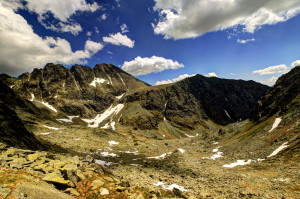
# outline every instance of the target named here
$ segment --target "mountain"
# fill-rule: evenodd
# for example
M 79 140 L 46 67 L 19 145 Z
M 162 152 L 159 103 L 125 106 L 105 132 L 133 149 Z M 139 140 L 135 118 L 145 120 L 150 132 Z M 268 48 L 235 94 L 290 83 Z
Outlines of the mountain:
M 285 161 L 300 160 L 299 152 L 300 150 L 300 102 L 300 66 L 295 67 L 289 72 L 281 76 L 270 90 L 259 100 L 251 114 L 249 121 L 245 124 L 237 129 L 230 139 L 231 150 L 236 151 L 251 151 L 251 157 L 247 157 L 253 159 L 253 157 L 259 158 L 272 157 L 272 152 L 277 150 L 277 153 L 283 150 L 282 155 L 274 156 L 278 159 L 282 158 Z
M 280 115 L 285 115 L 294 111 L 298 112 L 300 108 L 300 65 L 292 69 L 289 73 L 285 74 L 278 79 L 276 83 L 258 102 L 252 114 L 250 119 L 256 122 L 272 116 L 277 113 Z M 297 114 L 292 117 L 300 118 Z
M 259 98 L 265 94 L 269 87 L 252 81 L 234 80 L 223 79 L 212 77 L 205 77 L 201 75 L 197 75 L 176 83 L 144 88 L 139 90 L 132 94 L 126 96 L 124 100 L 125 104 L 125 108 L 121 112 L 122 116 L 119 120 L 121 125 L 126 126 L 130 126 L 136 129 L 154 131 L 152 130 L 167 131 L 166 128 L 174 134 L 179 134 L 183 135 L 182 131 L 190 132 L 196 129 L 208 129 L 212 122 L 219 125 L 224 125 L 249 118 L 250 114 Z
M 88 127 L 111 129 L 127 133 L 136 132 L 144 136 L 157 137 L 162 138 L 166 136 L 170 138 L 175 137 L 189 136 L 187 132 L 196 134 L 217 125 L 223 125 L 247 119 L 256 103 L 262 95 L 266 93 L 269 87 L 253 81 L 234 80 L 222 79 L 214 77 L 206 77 L 199 75 L 172 84 L 157 86 L 151 86 L 139 80 L 111 64 L 99 64 L 92 68 L 85 66 L 75 65 L 69 69 L 61 65 L 48 64 L 42 69 L 36 69 L 31 73 L 25 73 L 16 78 L 8 77 L 3 75 L 2 79 L 16 92 L 23 98 L 33 102 L 39 108 L 50 111 L 52 115 L 61 121 L 70 121 L 63 118 L 81 118 L 81 124 L 87 123 Z
M 87 66 L 74 65 L 72 68 L 68 69 L 63 66 L 58 64 L 57 65 L 49 63 L 42 69 L 36 69 L 31 73 L 26 73 L 21 75 L 17 78 L 4 78 L 7 84 L 11 87 L 22 97 L 31 101 L 35 104 L 40 107 L 48 108 L 54 114 L 78 115 L 84 117 L 90 117 L 110 106 L 114 101 L 118 100 L 118 96 L 132 92 L 139 88 L 148 87 L 146 83 L 140 81 L 117 67 L 110 64 L 98 64 L 93 69 Z

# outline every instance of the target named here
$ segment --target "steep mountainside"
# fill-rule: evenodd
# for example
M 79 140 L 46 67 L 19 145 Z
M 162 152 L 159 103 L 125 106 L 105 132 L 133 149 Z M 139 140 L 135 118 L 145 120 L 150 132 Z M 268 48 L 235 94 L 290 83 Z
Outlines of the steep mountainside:
M 35 137 L 33 133 L 28 132 L 23 123 L 22 119 L 26 120 L 30 117 L 33 117 L 43 119 L 47 118 L 47 115 L 41 113 L 39 109 L 29 102 L 20 98 L 16 93 L 0 80 L 0 89 L 1 87 L 0 94 L 0 142 L 6 143 L 7 145 L 16 147 L 20 148 L 33 149 L 46 149 Z M 16 111 L 23 116 L 21 120 Z
M 132 126 L 137 129 L 146 130 L 163 129 L 159 128 L 163 125 L 176 131 L 173 127 L 177 129 L 191 131 L 198 127 L 208 128 L 210 120 L 218 124 L 224 125 L 245 119 L 249 117 L 252 110 L 256 103 L 260 98 L 270 87 L 251 81 L 235 80 L 231 80 L 216 78 L 210 78 L 199 75 L 195 76 L 173 84 L 151 87 L 138 91 L 125 97 L 125 107 L 122 112 L 122 116 L 120 119 L 120 123 L 125 126 Z
M 274 156 L 279 160 L 280 158 L 287 163 L 291 161 L 300 161 L 300 83 L 300 66 L 297 66 L 288 73 L 280 77 L 275 84 L 258 102 L 254 111 L 253 111 L 249 122 L 243 127 L 238 128 L 235 134 L 227 141 L 232 151 L 240 152 L 239 151 L 247 152 L 251 151 L 251 159 L 255 158 L 266 159 Z M 281 156 L 279 152 L 284 150 L 283 154 Z M 278 153 L 280 155 L 275 156 Z
M 267 118 L 272 116 L 279 111 L 279 115 L 284 115 L 295 110 L 300 110 L 300 66 L 296 66 L 298 67 L 293 68 L 290 72 L 280 77 L 275 84 L 258 103 L 256 107 L 251 116 L 251 120 L 257 121 L 261 118 Z M 300 118 L 299 114 L 294 116 Z
M 74 65 L 70 70 L 61 65 L 47 64 L 44 69 L 36 69 L 31 73 L 27 73 L 23 74 L 17 78 L 9 78 L 6 76 L 2 76 L 2 79 L 22 97 L 31 101 L 40 107 L 48 108 L 54 114 L 76 115 L 86 117 L 90 117 L 97 113 L 102 111 L 111 105 L 115 101 L 119 99 L 121 95 L 127 94 L 139 88 L 147 87 L 148 85 L 138 80 L 115 66 L 108 64 L 98 64 L 93 69 L 87 66 Z

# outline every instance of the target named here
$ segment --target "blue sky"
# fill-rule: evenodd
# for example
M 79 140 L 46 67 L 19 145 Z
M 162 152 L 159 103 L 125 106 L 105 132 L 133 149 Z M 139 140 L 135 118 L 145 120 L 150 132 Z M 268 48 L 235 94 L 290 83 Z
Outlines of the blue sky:
M 6 73 L 15 76 L 27 71 L 31 72 L 33 68 L 43 67 L 47 62 L 61 63 L 68 67 L 77 63 L 93 67 L 96 63 L 112 63 L 148 83 L 153 84 L 169 83 L 194 74 L 199 74 L 223 78 L 253 80 L 272 85 L 278 77 L 287 72 L 295 65 L 299 63 L 300 29 L 300 0 L 283 1 L 275 0 L 254 0 L 250 2 L 245 0 L 234 1 L 230 0 L 144 0 L 108 0 L 104 1 L 80 0 L 67 0 L 63 1 L 51 0 L 40 1 L 36 0 L 4 0 L 0 5 L 0 36 L 0 73 Z

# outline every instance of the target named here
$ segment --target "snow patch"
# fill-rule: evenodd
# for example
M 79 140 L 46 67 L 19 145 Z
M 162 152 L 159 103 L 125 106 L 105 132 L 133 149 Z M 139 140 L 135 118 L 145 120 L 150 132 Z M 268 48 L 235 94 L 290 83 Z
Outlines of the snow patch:
M 52 132 L 47 132 L 45 133 L 39 133 L 42 135 L 48 135 Z
M 142 165 L 138 164 L 128 164 L 131 166 L 142 167 Z
M 290 145 L 286 145 L 288 144 L 288 142 L 284 142 L 286 143 L 283 143 L 280 147 L 275 150 L 268 156 L 267 155 L 268 158 L 276 155 L 285 148 L 286 148 Z
M 73 118 L 77 118 L 80 116 L 67 116 L 68 118 L 63 119 L 65 118 L 61 119 L 57 119 L 57 121 L 68 123 L 73 123 Z
M 54 108 L 55 107 L 46 102 L 42 101 L 36 101 L 42 104 L 54 112 L 58 113 L 56 112 L 58 111 Z
M 115 97 L 118 99 L 120 99 L 126 94 L 124 93 L 118 96 Z
M 222 154 L 224 153 L 219 151 L 220 146 L 216 148 L 211 151 L 215 153 L 215 154 L 209 157 L 202 157 L 202 159 L 208 159 L 215 160 L 224 156 Z
M 167 152 L 169 153 L 165 153 L 159 156 L 151 157 L 146 157 L 149 159 L 164 159 L 167 155 L 171 155 L 173 153 L 171 152 Z
M 232 120 L 231 116 L 229 114 L 225 109 L 224 111 L 228 118 Z
M 139 155 L 139 152 L 137 150 L 132 152 L 130 151 L 119 151 L 119 152 L 128 154 Z
M 182 152 L 180 153 L 185 153 L 185 150 L 181 148 L 178 148 L 178 151 Z
M 112 140 L 108 142 L 109 144 L 109 146 L 118 145 L 120 143 Z
M 199 135 L 198 133 L 194 136 L 184 133 L 187 137 L 191 138 L 195 137 Z
M 96 83 L 101 84 L 106 82 L 108 81 L 102 78 L 94 78 L 94 79 L 90 84 L 90 86 L 96 87 Z
M 163 182 L 159 181 L 161 182 L 154 183 L 153 185 L 158 186 L 162 186 L 164 189 L 171 190 L 172 192 L 173 188 L 176 188 L 180 190 L 181 191 L 189 191 L 182 186 L 176 184 L 166 185 L 165 184 L 167 183 Z
M 30 101 L 33 102 L 35 98 L 34 94 L 31 93 L 31 97 Z
M 268 131 L 270 132 L 274 130 L 279 124 L 282 120 L 280 117 L 278 118 L 276 118 L 273 124 L 271 129 Z
M 52 127 L 44 125 L 43 126 L 43 127 L 54 130 L 59 130 L 61 128 Z
M 73 140 L 77 141 L 82 140 L 80 138 L 76 138 Z
M 111 105 L 110 107 L 101 114 L 99 114 L 93 119 L 81 119 L 84 121 L 87 123 L 88 123 L 88 127 L 95 128 L 99 127 L 99 124 L 109 117 L 110 116 L 114 114 L 117 114 L 123 109 L 124 105 L 125 104 L 118 104 L 115 106 Z
M 107 157 L 117 157 L 118 155 L 114 153 L 104 152 L 99 153 L 102 155 L 100 156 Z
M 96 158 L 95 163 L 98 164 L 105 166 L 109 166 L 114 164 L 116 163 L 110 162 L 105 161 L 97 159 Z
M 215 142 L 212 144 L 217 145 L 219 144 L 219 142 Z
M 106 76 L 109 78 L 111 86 L 112 85 L 113 85 L 111 77 L 108 75 Z
M 233 167 L 241 165 L 247 165 L 251 163 L 253 161 L 250 159 L 246 161 L 244 160 L 237 160 L 236 162 L 229 164 L 228 164 L 223 165 L 223 167 L 229 168 L 233 168 Z

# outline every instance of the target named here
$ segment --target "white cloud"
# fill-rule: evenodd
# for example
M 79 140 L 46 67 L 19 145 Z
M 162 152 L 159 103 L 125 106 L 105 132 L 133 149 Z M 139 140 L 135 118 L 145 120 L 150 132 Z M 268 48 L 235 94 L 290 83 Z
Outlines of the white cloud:
M 77 12 L 94 12 L 100 8 L 100 6 L 95 2 L 91 4 L 89 4 L 84 0 L 62 0 L 64 1 L 58 0 L 42 0 L 44 1 L 36 0 L 26 0 L 27 4 L 26 6 L 29 10 L 34 12 L 41 16 L 43 15 L 47 15 L 48 12 L 51 12 L 54 16 L 56 18 L 60 20 L 65 22 L 73 15 Z
M 260 81 L 260 83 L 270 86 L 273 86 L 276 82 L 278 78 L 279 77 L 272 77 L 268 79 L 263 81 Z
M 244 39 L 246 40 L 241 39 L 237 39 L 237 42 L 242 44 L 246 44 L 246 43 L 255 41 L 255 39 L 253 38 L 249 39 Z
M 170 60 L 172 59 L 168 59 L 161 57 L 153 56 L 149 58 L 145 57 L 146 58 L 137 57 L 133 60 L 128 62 L 127 61 L 122 65 L 122 69 L 127 72 L 131 74 L 136 76 L 141 75 L 145 75 L 151 73 L 155 73 L 163 71 L 169 69 L 176 69 L 184 67 L 184 65 L 176 61 Z
M 124 33 L 129 32 L 128 28 L 126 24 L 123 24 L 119 27 L 121 28 L 121 32 Z
M 59 38 L 47 37 L 43 38 L 33 32 L 32 28 L 22 16 L 14 12 L 11 7 L 4 7 L 0 2 L 0 8 L 1 12 L 0 17 L 0 58 L 1 72 L 3 72 L 12 75 L 18 75 L 23 72 L 30 71 L 34 68 L 43 66 L 49 62 L 66 64 L 68 65 L 77 63 L 79 64 L 83 64 L 87 62 L 86 60 L 103 48 L 103 45 L 99 43 L 91 41 L 86 41 L 84 50 L 78 50 L 74 52 L 72 50 L 69 42 L 64 39 Z
M 103 41 L 109 43 L 113 44 L 114 45 L 121 45 L 126 46 L 131 48 L 135 47 L 134 46 L 135 41 L 132 40 L 125 35 L 123 35 L 119 32 L 114 34 L 109 34 L 109 36 L 107 37 L 103 37 Z
M 290 69 L 285 65 L 279 65 L 275 66 L 267 67 L 268 68 L 253 71 L 254 74 L 264 75 L 275 74 L 282 74 L 287 73 Z
M 76 36 L 77 35 L 82 31 L 82 29 L 81 25 L 76 22 L 69 21 L 67 22 L 59 22 L 55 24 L 47 23 L 43 20 L 46 20 L 43 18 L 39 18 L 39 22 L 47 29 L 58 32 L 68 32 Z
M 89 38 L 92 34 L 92 31 L 87 31 L 86 34 Z
M 214 72 L 210 72 L 212 73 L 209 73 L 205 76 L 210 77 L 218 77 L 216 73 Z
M 99 34 L 100 32 L 98 28 L 99 27 L 95 27 L 95 33 Z
M 265 25 L 270 25 L 285 21 L 297 15 L 300 11 L 300 0 L 290 0 L 286 1 L 280 0 L 187 0 L 155 0 L 154 10 L 158 12 L 160 16 L 158 22 L 152 25 L 155 33 L 163 35 L 167 38 L 181 39 L 186 38 L 194 38 L 202 35 L 208 32 L 228 29 L 241 25 L 244 31 L 251 33 Z
M 100 19 L 104 21 L 105 20 L 107 19 L 107 14 L 102 14 L 100 18 Z
M 189 75 L 187 74 L 183 74 L 176 78 L 174 78 L 171 80 L 166 80 L 158 81 L 154 84 L 156 85 L 160 85 L 172 83 L 182 80 L 189 77 L 195 76 L 196 74 Z
M 91 54 L 89 55 L 93 55 L 96 54 L 99 50 L 103 49 L 104 45 L 100 43 L 89 40 L 87 40 L 85 44 L 85 48 L 84 46 L 85 51 L 87 51 Z
M 292 69 L 293 68 L 297 66 L 300 66 L 300 60 L 297 60 L 291 64 Z
M 13 0 L 15 1 L 8 0 L 4 0 L 2 5 L 8 8 L 13 8 L 14 10 L 21 9 L 26 9 L 37 14 L 39 22 L 46 28 L 58 32 L 69 32 L 74 35 L 76 35 L 82 31 L 82 27 L 76 22 L 69 18 L 76 13 L 81 12 L 94 12 L 100 8 L 101 8 L 96 2 L 89 4 L 84 0 L 62 0 L 64 1 L 56 0 L 42 0 L 44 1 L 36 0 Z M 47 21 L 51 15 L 55 18 L 55 20 Z M 21 3 L 25 1 L 25 6 Z

